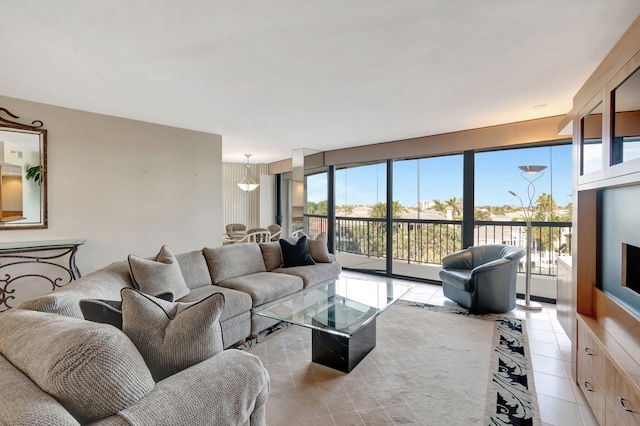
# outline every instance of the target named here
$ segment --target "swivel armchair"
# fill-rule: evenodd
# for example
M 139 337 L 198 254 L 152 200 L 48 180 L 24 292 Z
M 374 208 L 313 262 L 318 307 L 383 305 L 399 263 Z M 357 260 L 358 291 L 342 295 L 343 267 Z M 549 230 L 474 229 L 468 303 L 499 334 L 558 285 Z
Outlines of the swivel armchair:
M 442 261 L 443 267 L 439 274 L 442 282 L 444 296 L 475 313 L 503 313 L 514 309 L 516 304 L 516 278 L 519 259 L 523 257 L 526 252 L 522 249 L 514 246 L 504 245 L 484 245 L 480 246 L 472 246 L 464 250 L 445 256 Z

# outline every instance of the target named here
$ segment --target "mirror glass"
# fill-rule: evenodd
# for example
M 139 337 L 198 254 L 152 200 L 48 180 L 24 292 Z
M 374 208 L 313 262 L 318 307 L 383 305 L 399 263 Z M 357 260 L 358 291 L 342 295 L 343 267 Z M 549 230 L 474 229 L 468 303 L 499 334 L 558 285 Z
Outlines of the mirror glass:
M 602 161 L 603 157 L 602 148 L 602 123 L 603 103 L 599 102 L 586 116 L 582 118 L 581 123 L 582 130 L 581 131 L 581 174 L 587 174 L 602 169 Z
M 617 164 L 628 161 L 632 159 L 640 157 L 640 70 L 637 70 L 619 86 L 613 91 L 613 126 L 612 155 L 611 164 Z
M 0 230 L 46 228 L 47 224 L 46 191 L 46 129 L 34 129 L 30 126 L 0 127 Z

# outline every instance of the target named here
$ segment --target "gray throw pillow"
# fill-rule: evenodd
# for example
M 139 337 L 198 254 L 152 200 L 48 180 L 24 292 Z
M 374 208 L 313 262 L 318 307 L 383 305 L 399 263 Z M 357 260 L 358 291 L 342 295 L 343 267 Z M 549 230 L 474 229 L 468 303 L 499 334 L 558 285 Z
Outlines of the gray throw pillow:
M 327 243 L 327 238 L 325 233 L 320 233 L 315 240 L 310 239 L 309 238 L 307 242 L 308 246 L 308 251 L 313 260 L 317 263 L 331 263 L 332 260 L 329 253 Z
M 172 293 L 175 301 L 189 294 L 190 290 L 187 286 L 176 258 L 165 244 L 153 259 L 144 259 L 130 254 L 128 258 L 131 278 L 135 287 L 142 292 L 154 296 L 166 293 Z
M 122 323 L 123 331 L 132 341 L 144 359 L 156 382 L 209 358 L 223 350 L 222 332 L 219 320 L 225 302 L 223 293 L 215 293 L 198 302 L 188 303 L 177 302 L 173 303 L 147 295 L 131 288 L 121 289 L 122 300 Z
M 210 271 L 212 283 L 217 285 L 219 282 L 238 277 L 266 271 L 265 263 L 258 243 L 252 242 L 240 243 L 211 248 L 203 248 L 203 253 Z

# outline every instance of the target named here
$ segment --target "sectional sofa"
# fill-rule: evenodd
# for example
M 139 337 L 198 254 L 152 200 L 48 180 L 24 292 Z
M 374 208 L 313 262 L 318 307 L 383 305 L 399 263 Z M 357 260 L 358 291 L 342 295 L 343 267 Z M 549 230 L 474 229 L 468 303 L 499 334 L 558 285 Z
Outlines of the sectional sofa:
M 278 242 L 244 243 L 204 249 L 175 255 L 189 292 L 177 300 L 181 302 L 195 302 L 215 293 L 224 293 L 225 303 L 220 320 L 225 348 L 251 337 L 255 337 L 261 331 L 277 322 L 257 315 L 260 310 L 264 310 L 314 286 L 325 284 L 338 279 L 342 267 L 330 256 L 312 265 L 288 267 L 283 266 L 281 246 Z M 111 264 L 63 287 L 55 292 L 24 302 L 19 308 L 63 315 L 78 318 L 84 318 L 78 302 L 83 299 L 119 300 L 121 288 L 134 287 L 131 275 L 129 262 L 125 260 Z M 319 260 L 324 256 L 316 256 Z
M 0 314 L 0 424 L 120 425 L 129 424 L 147 425 L 194 424 L 264 425 L 269 383 L 268 374 L 257 357 L 243 351 L 225 350 L 158 381 L 138 343 L 116 327 L 84 320 L 79 301 L 93 300 L 122 301 L 123 314 L 125 293 L 143 293 L 130 288 L 140 285 L 134 278 L 134 263 L 130 260 L 113 263 L 51 293 L 25 302 L 19 307 Z M 320 261 L 312 265 L 285 267 L 279 242 L 237 244 L 172 255 L 186 286 L 178 301 L 200 304 L 213 298 L 224 299 L 219 305 L 217 328 L 221 333 L 219 347 L 227 348 L 257 334 L 276 322 L 257 316 L 258 312 L 308 289 L 337 279 L 342 269 L 326 251 L 317 256 Z M 155 305 L 181 306 L 149 297 Z

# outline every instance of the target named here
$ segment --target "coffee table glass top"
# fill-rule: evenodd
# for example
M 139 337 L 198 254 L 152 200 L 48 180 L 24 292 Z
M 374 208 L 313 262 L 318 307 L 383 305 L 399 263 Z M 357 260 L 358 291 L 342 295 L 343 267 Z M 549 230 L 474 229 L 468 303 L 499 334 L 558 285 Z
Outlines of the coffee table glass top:
M 371 280 L 342 277 L 335 282 L 322 286 L 314 287 L 305 293 L 258 313 L 262 316 L 342 336 L 349 337 L 360 328 L 370 322 L 410 290 L 412 286 L 394 284 Z

